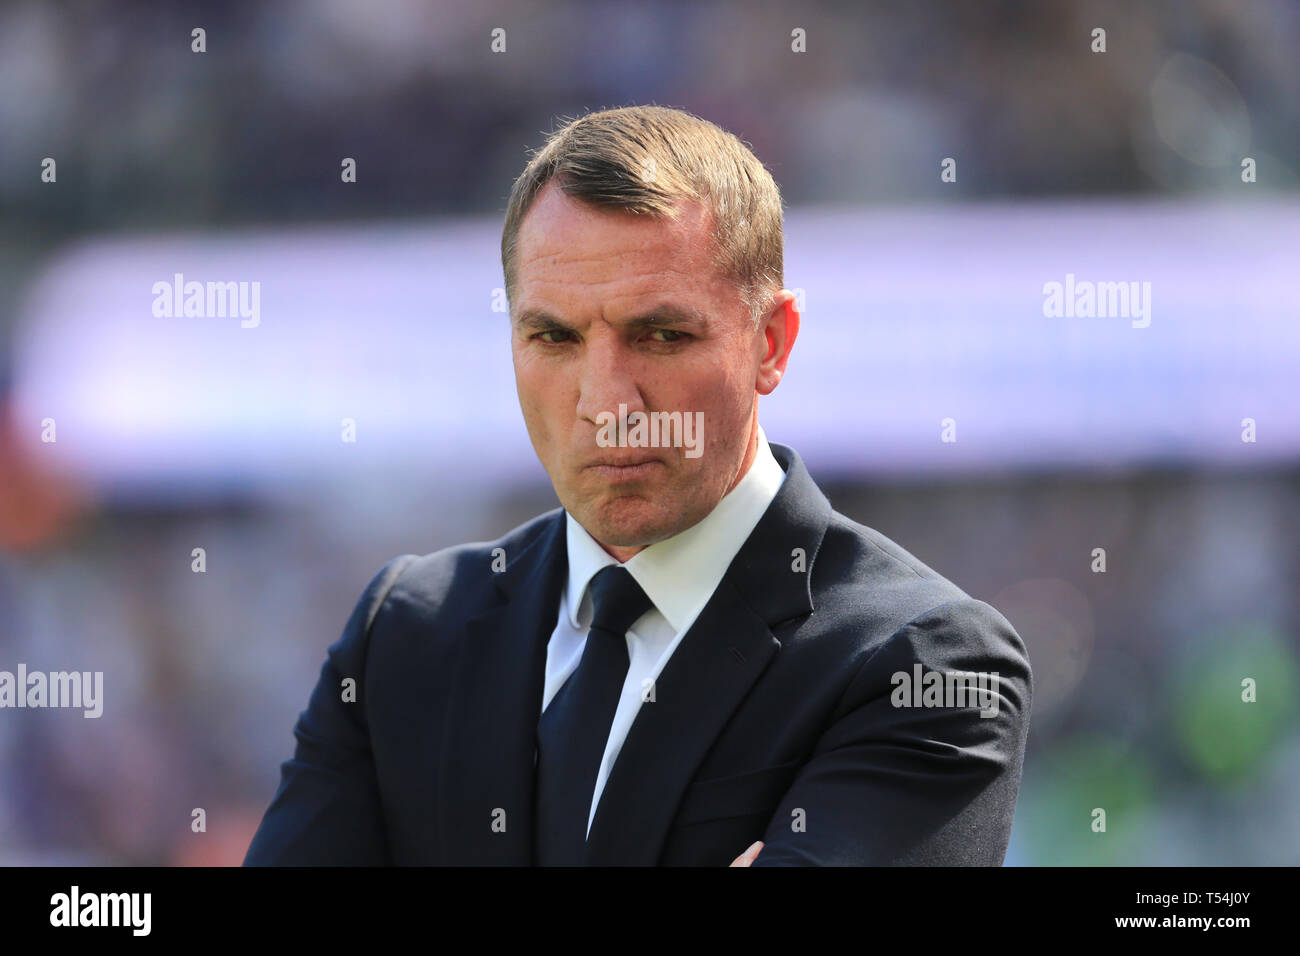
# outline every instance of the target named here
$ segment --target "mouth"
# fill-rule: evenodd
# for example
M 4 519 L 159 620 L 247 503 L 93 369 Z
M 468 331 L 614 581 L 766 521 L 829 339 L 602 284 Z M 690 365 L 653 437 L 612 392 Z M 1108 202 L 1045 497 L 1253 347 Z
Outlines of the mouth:
M 662 461 L 654 457 L 634 460 L 617 461 L 612 459 L 594 462 L 586 466 L 585 470 L 599 476 L 602 480 L 612 483 L 628 482 L 642 480 L 650 476 L 658 468 L 665 467 Z

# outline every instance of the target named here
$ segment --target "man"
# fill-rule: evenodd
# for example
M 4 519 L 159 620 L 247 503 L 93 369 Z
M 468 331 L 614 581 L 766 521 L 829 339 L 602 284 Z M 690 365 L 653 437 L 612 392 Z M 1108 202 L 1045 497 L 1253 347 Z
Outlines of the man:
M 754 865 L 1000 864 L 1005 854 L 1020 780 L 1030 704 L 1030 672 L 1024 645 L 1008 622 L 882 535 L 833 511 L 792 449 L 766 440 L 757 418 L 757 398 L 772 393 L 784 374 L 801 325 L 793 293 L 782 288 L 782 200 L 770 175 L 739 139 L 690 114 L 657 106 L 600 111 L 567 124 L 535 155 L 511 191 L 502 244 L 517 391 L 530 438 L 562 505 L 493 541 L 392 560 L 370 583 L 324 665 L 277 793 L 248 850 L 248 864 Z M 950 699 L 954 675 L 982 675 L 967 699 Z

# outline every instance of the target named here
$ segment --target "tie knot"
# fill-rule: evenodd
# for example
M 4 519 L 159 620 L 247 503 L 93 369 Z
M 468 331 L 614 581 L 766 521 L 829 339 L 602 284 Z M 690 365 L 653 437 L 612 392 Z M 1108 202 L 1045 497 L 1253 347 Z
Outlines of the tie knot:
M 594 576 L 589 586 L 594 606 L 594 613 L 591 626 L 622 636 L 626 634 L 627 629 L 652 606 L 653 602 L 625 568 L 611 565 L 603 569 Z

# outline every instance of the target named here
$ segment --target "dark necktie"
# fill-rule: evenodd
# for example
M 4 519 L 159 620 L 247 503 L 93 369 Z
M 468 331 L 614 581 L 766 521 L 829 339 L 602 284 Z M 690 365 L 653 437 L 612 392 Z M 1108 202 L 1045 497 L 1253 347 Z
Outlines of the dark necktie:
M 578 866 L 584 863 L 587 827 L 598 772 L 629 665 L 625 632 L 653 603 L 625 568 L 611 565 L 596 573 L 589 585 L 595 610 L 580 663 L 543 712 L 538 723 L 537 796 L 535 826 L 537 861 L 541 866 Z

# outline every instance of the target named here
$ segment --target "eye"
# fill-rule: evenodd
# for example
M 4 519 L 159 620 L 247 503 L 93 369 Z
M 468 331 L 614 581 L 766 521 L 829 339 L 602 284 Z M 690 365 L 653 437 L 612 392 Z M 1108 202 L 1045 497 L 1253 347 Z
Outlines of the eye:
M 565 330 L 555 329 L 549 329 L 535 334 L 531 338 L 536 339 L 540 339 L 547 344 L 563 344 L 560 342 L 543 338 L 544 336 L 553 335 L 565 336 L 571 334 Z
M 689 337 L 688 333 L 670 329 L 654 329 L 651 334 L 664 334 L 672 337 L 665 340 L 658 340 L 666 344 L 682 341 Z

